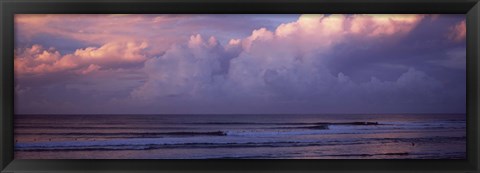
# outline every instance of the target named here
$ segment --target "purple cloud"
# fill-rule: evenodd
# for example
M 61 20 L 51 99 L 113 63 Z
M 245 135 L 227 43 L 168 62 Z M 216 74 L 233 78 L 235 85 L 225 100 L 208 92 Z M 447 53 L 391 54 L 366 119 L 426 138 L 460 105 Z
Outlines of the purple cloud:
M 461 35 L 463 15 L 303 15 L 296 20 L 280 23 L 276 27 L 260 25 L 250 18 L 232 15 L 222 16 L 171 16 L 181 21 L 195 24 L 179 23 L 165 15 L 143 17 L 133 16 L 130 22 L 150 26 L 146 20 L 181 25 L 178 30 L 184 31 L 189 30 L 187 26 L 195 26 L 186 38 L 182 34 L 181 39 L 171 42 L 158 44 L 156 38 L 147 38 L 141 42 L 126 42 L 118 39 L 114 42 L 99 42 L 101 46 L 78 48 L 70 53 L 60 53 L 53 48 L 48 49 L 36 45 L 17 51 L 16 66 L 16 96 L 18 113 L 173 113 L 197 114 L 212 113 L 387 113 L 465 113 L 465 43 Z M 236 19 L 235 26 L 250 22 L 248 35 L 229 26 L 228 19 Z M 256 21 L 275 20 L 275 16 L 267 16 Z M 416 36 L 428 29 L 432 29 L 431 34 L 421 34 L 421 39 Z M 164 33 L 175 34 L 175 31 L 158 29 Z M 135 34 L 121 37 L 136 40 Z M 148 29 L 150 36 L 157 30 Z M 49 83 L 41 82 L 47 78 L 51 79 Z M 65 80 L 54 80 L 53 75 Z M 199 28 L 202 33 L 193 33 Z M 126 27 L 121 30 L 136 29 Z M 104 38 L 114 38 L 114 34 Z M 251 30 L 254 25 L 260 26 Z

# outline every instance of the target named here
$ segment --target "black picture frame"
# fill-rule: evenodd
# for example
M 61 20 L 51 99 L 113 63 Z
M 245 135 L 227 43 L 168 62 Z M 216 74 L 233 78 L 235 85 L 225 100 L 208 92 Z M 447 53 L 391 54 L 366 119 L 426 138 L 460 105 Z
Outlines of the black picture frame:
M 371 172 L 375 171 L 380 172 L 479 172 L 479 130 L 480 122 L 478 116 L 479 101 L 480 97 L 478 90 L 480 67 L 479 61 L 480 35 L 480 3 L 476 0 L 0 0 L 1 25 L 0 48 L 1 59 L 0 66 L 1 78 L 0 85 L 1 89 L 0 96 L 0 169 L 2 173 L 21 172 Z M 161 14 L 248 14 L 323 13 L 342 13 L 346 14 L 365 13 L 404 14 L 408 13 L 427 14 L 466 14 L 467 34 L 467 160 L 461 160 L 14 160 L 13 154 L 14 150 L 13 145 L 14 83 L 13 72 L 14 34 L 13 23 L 14 14 L 129 14 L 131 13 L 146 14 L 150 13 Z

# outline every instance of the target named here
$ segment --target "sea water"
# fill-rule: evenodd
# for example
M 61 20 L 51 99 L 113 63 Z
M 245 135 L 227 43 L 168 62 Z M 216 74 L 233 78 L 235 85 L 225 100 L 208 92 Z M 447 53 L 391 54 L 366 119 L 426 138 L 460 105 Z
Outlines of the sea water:
M 295 115 L 273 114 L 271 115 L 15 115 L 14 123 L 15 159 L 466 159 L 466 114 L 365 114 Z

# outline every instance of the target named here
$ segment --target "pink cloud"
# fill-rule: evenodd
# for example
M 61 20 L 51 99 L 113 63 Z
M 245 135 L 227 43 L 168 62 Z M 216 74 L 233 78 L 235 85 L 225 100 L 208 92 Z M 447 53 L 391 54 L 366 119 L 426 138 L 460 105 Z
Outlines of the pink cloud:
M 149 45 L 145 42 L 111 42 L 99 47 L 90 47 L 82 49 L 78 49 L 71 54 L 61 55 L 55 48 L 45 49 L 40 45 L 34 45 L 30 48 L 16 51 L 14 63 L 15 65 L 15 72 L 20 75 L 25 74 L 41 74 L 57 72 L 68 70 L 73 70 L 82 69 L 79 74 L 87 74 L 100 69 L 100 67 L 113 67 L 132 64 L 142 63 L 149 58 L 145 55 L 145 50 Z
M 74 70 L 83 69 L 89 72 L 97 66 L 105 68 L 145 62 L 150 57 L 152 52 L 158 53 L 170 49 L 174 41 L 168 41 L 148 37 L 154 27 L 158 26 L 158 23 L 168 25 L 174 23 L 179 16 L 156 16 L 152 17 L 141 15 L 112 15 L 97 17 L 90 15 L 33 15 L 24 14 L 16 16 L 15 21 L 22 34 L 31 35 L 42 33 L 52 33 L 90 42 L 104 44 L 99 47 L 88 47 L 75 50 L 73 53 L 62 55 L 53 48 L 46 49 L 39 45 L 34 45 L 30 48 L 17 52 L 15 63 L 16 71 L 21 74 L 47 73 L 73 69 Z M 342 42 L 351 37 L 360 37 L 364 39 L 401 35 L 407 33 L 415 27 L 418 22 L 422 19 L 423 15 L 302 15 L 297 21 L 281 24 L 273 31 L 263 28 L 253 30 L 250 36 L 240 39 L 231 39 L 225 49 L 236 49 L 240 46 L 245 52 L 240 56 L 248 56 L 263 57 L 257 63 L 269 66 L 279 66 L 293 62 L 301 55 L 303 60 L 308 61 L 309 55 L 315 52 L 327 51 L 335 45 Z M 202 46 L 213 47 L 217 46 L 218 42 L 213 36 L 207 42 L 199 35 L 193 35 L 190 39 L 188 45 L 193 49 L 198 51 Z M 174 31 L 163 28 L 160 33 L 168 35 Z M 149 45 L 154 45 L 150 50 Z M 146 28 L 140 26 L 151 26 Z
M 60 53 L 53 49 L 45 49 L 40 45 L 34 45 L 30 48 L 27 48 L 23 50 L 19 50 L 15 51 L 14 68 L 16 73 L 23 74 L 31 74 L 56 71 L 52 65 L 54 63 L 58 61 L 61 57 Z
M 17 18 L 20 29 L 36 34 L 43 33 L 57 34 L 101 46 L 81 47 L 68 54 L 62 54 L 54 48 L 46 48 L 38 45 L 16 50 L 15 65 L 16 75 L 26 75 L 60 73 L 71 73 L 76 75 L 64 88 L 88 93 L 105 94 L 106 103 L 96 104 L 102 110 L 105 104 L 115 107 L 126 107 L 137 106 L 143 110 L 151 104 L 151 108 L 159 108 L 166 112 L 174 106 L 194 104 L 228 108 L 232 105 L 243 105 L 250 103 L 254 106 L 269 106 L 264 104 L 271 104 L 276 107 L 288 109 L 288 105 L 296 105 L 302 109 L 311 106 L 327 111 L 335 110 L 331 106 L 348 104 L 360 108 L 378 105 L 395 106 L 395 102 L 407 100 L 407 106 L 416 106 L 431 102 L 452 100 L 438 94 L 443 85 L 423 69 L 409 68 L 408 64 L 401 68 L 397 77 L 386 78 L 371 76 L 371 81 L 357 80 L 355 76 L 345 71 L 335 72 L 329 69 L 327 58 L 339 58 L 331 52 L 341 53 L 342 49 L 335 49 L 353 41 L 353 46 L 373 45 L 373 49 L 382 49 L 385 42 L 395 44 L 414 29 L 424 19 L 423 15 L 302 15 L 297 21 L 280 24 L 275 28 L 259 26 L 242 36 L 219 33 L 218 28 L 197 21 L 197 25 L 208 25 L 206 35 L 195 27 L 177 26 L 181 22 L 173 17 L 163 16 L 154 17 L 123 15 L 102 16 L 98 18 L 81 16 L 59 17 L 46 15 L 30 19 Z M 440 61 L 431 63 L 453 65 L 452 69 L 461 67 L 462 54 L 453 52 L 451 61 Z M 348 54 L 348 61 L 363 58 L 354 54 Z M 18 93 L 29 93 L 18 87 Z M 385 103 L 385 98 L 390 98 L 391 105 Z M 79 24 L 69 26 L 69 22 Z M 426 100 L 416 99 L 420 97 Z
M 318 59 L 317 54 L 330 51 L 334 46 L 346 41 L 353 37 L 366 41 L 379 38 L 392 38 L 404 35 L 412 30 L 420 21 L 424 17 L 421 15 L 303 15 L 296 21 L 279 25 L 274 31 L 270 31 L 264 28 L 254 30 L 250 36 L 240 40 L 231 40 L 229 43 L 230 46 L 238 45 L 240 41 L 245 52 L 239 56 L 255 58 L 258 64 L 262 64 L 268 67 L 289 66 L 298 60 L 313 63 L 314 59 Z
M 76 57 L 83 61 L 103 63 L 129 62 L 141 62 L 147 59 L 143 51 L 149 46 L 146 42 L 111 42 L 99 47 L 90 47 L 82 49 L 78 49 L 72 54 Z
M 410 32 L 423 17 L 422 15 L 398 15 L 380 14 L 375 15 L 352 15 L 350 23 L 350 32 L 357 34 L 366 34 L 367 36 L 376 37 L 387 35 L 404 34 Z
M 254 30 L 251 35 L 243 40 L 243 47 L 248 51 L 254 42 L 261 42 L 267 40 L 275 40 L 267 43 L 275 42 L 272 45 L 278 46 L 285 42 L 289 45 L 282 45 L 291 49 L 298 49 L 305 53 L 314 50 L 325 50 L 352 37 L 360 37 L 364 39 L 399 36 L 408 33 L 423 19 L 423 15 L 302 15 L 297 21 L 282 24 L 273 31 L 270 31 L 264 28 Z
M 466 35 L 466 22 L 467 21 L 463 20 L 451 28 L 450 27 L 450 32 L 448 36 L 449 38 L 450 39 L 454 41 L 461 41 L 465 39 Z
M 252 90 L 267 91 L 272 87 L 279 91 L 284 90 L 285 87 L 300 95 L 308 95 L 307 91 L 315 90 L 328 91 L 327 87 L 335 86 L 336 76 L 331 76 L 330 72 L 322 64 L 322 53 L 330 51 L 334 46 L 352 37 L 357 37 L 363 40 L 401 36 L 411 31 L 424 16 L 418 15 L 303 15 L 296 21 L 280 25 L 272 31 L 265 28 L 253 30 L 250 35 L 242 39 L 231 39 L 226 46 L 219 45 L 218 41 L 213 36 L 206 40 L 200 35 L 192 35 L 186 43 L 173 46 L 162 56 L 146 61 L 145 66 L 145 73 L 149 76 L 149 80 L 142 86 L 134 90 L 131 94 L 133 98 L 149 98 L 163 96 L 184 94 L 199 95 L 213 88 L 218 92 L 228 90 L 235 90 L 236 96 L 247 96 L 251 93 L 260 94 L 265 92 L 252 92 Z M 229 61 L 229 68 L 225 78 L 221 77 L 217 80 L 212 81 L 219 64 L 226 51 L 235 49 L 240 48 L 238 55 Z M 344 75 L 343 79 L 349 78 Z
M 172 26 L 182 18 L 188 18 L 188 15 L 165 15 L 161 16 L 139 15 L 107 15 L 85 14 L 54 14 L 50 15 L 36 14 L 17 14 L 15 17 L 15 28 L 24 38 L 31 39 L 35 36 L 42 34 L 48 34 L 67 38 L 90 44 L 99 45 L 107 44 L 111 42 L 120 42 L 147 41 L 152 44 L 156 44 L 156 49 L 150 50 L 149 54 L 157 54 L 166 50 L 172 44 L 188 38 L 180 37 L 170 34 L 176 32 L 182 32 L 177 28 Z
M 79 70 L 79 73 L 85 75 L 99 70 L 101 67 L 97 65 L 93 64 L 92 64 L 87 67 L 83 69 Z

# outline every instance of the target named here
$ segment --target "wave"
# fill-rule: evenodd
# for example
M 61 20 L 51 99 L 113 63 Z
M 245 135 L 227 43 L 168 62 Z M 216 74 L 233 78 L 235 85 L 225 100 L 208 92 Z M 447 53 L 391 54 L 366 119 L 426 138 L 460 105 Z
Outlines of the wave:
M 331 156 L 348 157 L 367 157 L 383 155 L 389 156 L 396 155 L 403 156 L 410 155 L 410 153 L 406 152 L 401 152 L 399 153 L 387 153 L 371 154 L 343 154 L 327 155 L 323 155 L 326 156 Z
M 382 124 L 382 126 L 376 126 L 380 123 L 364 122 L 353 122 L 351 123 L 335 123 L 325 124 L 311 123 L 307 125 L 285 126 L 277 126 L 262 128 L 245 128 L 245 130 L 233 129 L 214 129 L 217 131 L 192 131 L 191 129 L 187 131 L 148 132 L 110 132 L 101 130 L 93 132 L 16 132 L 15 135 L 44 136 L 64 136 L 68 138 L 83 138 L 88 137 L 92 138 L 96 137 L 109 138 L 156 138 L 177 136 L 182 137 L 209 136 L 219 136 L 264 137 L 274 137 L 298 135 L 310 135 L 333 134 L 373 134 L 401 132 L 414 132 L 417 130 L 445 130 L 464 129 L 464 126 L 457 127 L 453 126 L 452 127 L 441 124 L 422 124 L 418 123 L 396 124 Z M 145 130 L 156 130 L 154 129 L 150 129 L 145 127 Z M 344 124 L 350 124 L 345 127 Z
M 267 147 L 271 148 L 280 147 L 300 147 L 315 146 L 338 145 L 347 145 L 362 144 L 362 142 L 353 142 L 331 143 L 318 141 L 314 142 L 254 142 L 232 143 L 189 143 L 167 144 L 156 144 L 134 145 L 123 144 L 101 145 L 68 145 L 39 145 L 35 146 L 17 145 L 15 148 L 16 151 L 87 151 L 100 150 L 104 151 L 113 150 L 150 150 L 157 149 L 180 148 L 248 148 Z
M 316 125 L 312 126 L 302 126 L 286 127 L 280 127 L 270 128 L 273 129 L 311 129 L 324 130 L 328 130 L 329 128 L 329 126 L 327 125 Z
M 140 130 L 165 130 L 184 129 L 189 127 L 125 127 L 121 126 L 109 127 L 105 127 L 85 126 L 38 126 L 30 125 L 28 126 L 15 126 L 15 128 L 26 129 L 83 129 L 117 129 Z
M 153 132 L 145 133 L 53 133 L 21 133 L 19 132 L 14 134 L 17 135 L 49 135 L 68 136 L 129 136 L 127 137 L 134 136 L 145 137 L 166 136 L 225 136 L 228 134 L 222 131 L 202 132 L 185 132 L 181 131 L 183 132 L 161 132 L 157 133 Z
M 95 150 L 148 150 L 170 148 L 252 148 L 267 147 L 271 148 L 280 147 L 297 147 L 320 146 L 331 146 L 367 144 L 378 143 L 376 144 L 395 143 L 415 144 L 426 143 L 437 143 L 459 141 L 465 141 L 466 137 L 462 137 L 438 137 L 416 138 L 366 138 L 323 140 L 290 140 L 286 139 L 282 140 L 272 140 L 267 138 L 257 139 L 253 141 L 249 141 L 249 138 L 244 138 L 241 140 L 221 140 L 221 138 L 215 139 L 181 139 L 177 138 L 159 139 L 151 139 L 147 138 L 141 139 L 129 139 L 115 140 L 95 141 L 43 142 L 15 143 L 15 151 L 72 151 Z M 398 153 L 384 153 L 387 155 L 398 155 Z
M 375 122 L 324 122 L 304 123 L 265 123 L 247 122 L 198 122 L 194 123 L 178 123 L 181 124 L 185 124 L 204 125 L 382 125 L 381 123 Z

